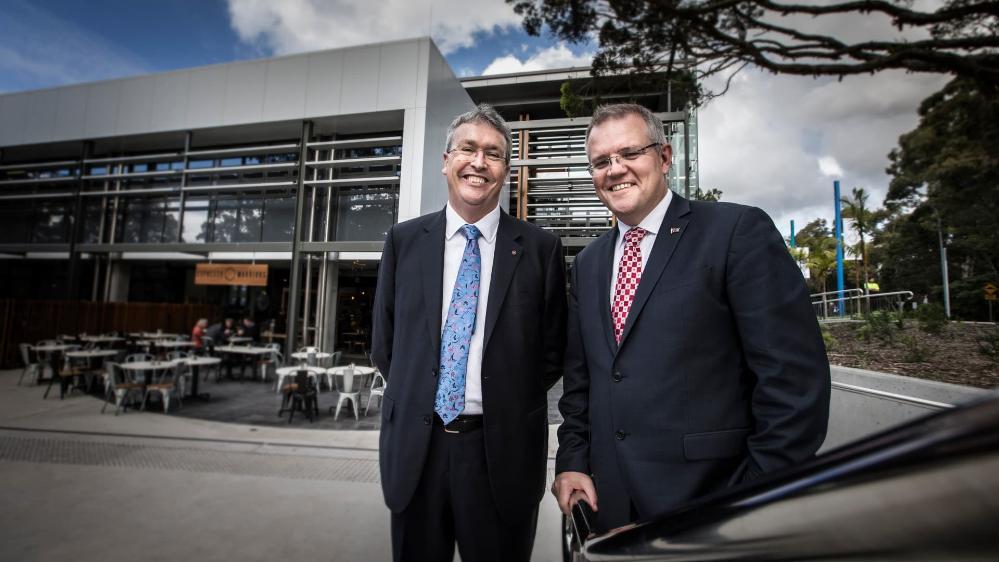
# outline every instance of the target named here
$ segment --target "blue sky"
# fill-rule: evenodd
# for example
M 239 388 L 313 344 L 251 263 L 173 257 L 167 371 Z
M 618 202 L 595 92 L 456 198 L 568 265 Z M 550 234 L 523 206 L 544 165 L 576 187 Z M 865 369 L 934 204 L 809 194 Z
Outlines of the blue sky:
M 430 35 L 459 76 L 589 65 L 595 45 L 567 45 L 549 37 L 529 37 L 522 31 L 520 17 L 502 0 L 110 0 L 0 0 L 0 93 L 34 89 L 220 63 Z M 722 189 L 724 200 L 757 205 L 769 213 L 785 236 L 792 218 L 800 227 L 816 217 L 832 219 L 832 180 L 841 179 L 844 193 L 859 185 L 872 193 L 872 201 L 880 204 L 890 179 L 885 173 L 888 152 L 897 145 L 898 136 L 916 126 L 918 102 L 943 86 L 946 77 L 895 72 L 837 80 L 774 76 L 749 69 L 736 76 L 729 93 L 699 110 L 699 169 L 702 187 Z M 848 40 L 867 39 L 895 32 L 891 26 L 866 17 L 863 21 L 843 21 L 834 29 L 820 30 Z M 709 78 L 707 87 L 718 89 L 724 77 Z
M 0 92 L 21 91 L 82 82 L 156 72 L 340 46 L 332 37 L 296 45 L 265 33 L 241 36 L 234 23 L 234 14 L 242 9 L 240 0 L 160 0 L 156 1 L 102 0 L 0 0 Z M 498 58 L 511 57 L 523 63 L 554 46 L 551 37 L 529 37 L 514 21 L 512 10 L 501 1 L 487 2 L 495 10 L 509 13 L 492 27 L 486 22 L 465 26 L 455 26 L 445 18 L 436 0 L 437 15 L 432 17 L 428 8 L 426 25 L 400 26 L 387 39 L 427 34 L 431 17 L 437 21 L 433 33 L 439 45 L 453 43 L 452 47 L 444 47 L 445 56 L 458 75 L 479 75 Z M 579 64 L 585 64 L 592 45 L 563 46 L 562 51 L 581 57 Z M 369 32 L 367 43 L 385 40 L 374 27 Z M 338 35 L 335 14 L 329 13 L 331 26 L 329 35 Z M 290 6 L 300 2 L 273 2 Z

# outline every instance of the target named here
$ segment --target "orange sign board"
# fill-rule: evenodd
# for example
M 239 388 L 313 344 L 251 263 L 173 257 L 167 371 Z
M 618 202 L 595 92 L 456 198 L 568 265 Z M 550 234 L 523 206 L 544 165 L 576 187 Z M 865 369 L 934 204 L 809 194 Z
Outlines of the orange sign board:
M 231 285 L 266 286 L 268 278 L 268 264 L 197 264 L 195 274 L 195 285 Z
M 984 289 L 984 296 L 986 300 L 999 300 L 999 287 L 995 284 L 990 282 L 985 284 Z

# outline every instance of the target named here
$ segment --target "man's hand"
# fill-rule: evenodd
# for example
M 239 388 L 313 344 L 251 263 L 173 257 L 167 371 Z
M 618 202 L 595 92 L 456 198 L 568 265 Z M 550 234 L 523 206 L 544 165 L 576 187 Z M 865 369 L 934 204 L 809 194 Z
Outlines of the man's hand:
M 557 501 L 560 509 L 566 515 L 570 514 L 571 505 L 580 499 L 585 500 L 593 510 L 597 512 L 597 497 L 594 485 L 589 475 L 579 472 L 568 471 L 557 474 L 553 483 L 551 490 Z

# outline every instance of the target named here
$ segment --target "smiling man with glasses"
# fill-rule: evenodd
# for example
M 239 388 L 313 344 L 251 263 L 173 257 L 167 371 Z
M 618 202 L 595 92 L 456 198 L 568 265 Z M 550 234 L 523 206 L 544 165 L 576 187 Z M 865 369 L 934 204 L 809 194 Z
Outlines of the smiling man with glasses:
M 500 193 L 509 173 L 510 133 L 502 118 L 486 105 L 456 117 L 448 130 L 442 170 L 449 194 L 445 209 L 393 226 L 385 241 L 375 297 L 372 358 L 388 381 L 383 401 L 380 447 L 381 481 L 386 503 L 390 509 L 394 560 L 422 561 L 453 560 L 456 542 L 462 561 L 529 561 L 533 545 L 539 502 L 544 493 L 547 432 L 547 391 L 561 376 L 565 337 L 566 300 L 563 250 L 559 237 L 510 216 L 499 207 Z
M 688 500 L 809 458 L 820 447 L 826 432 L 830 386 L 828 361 L 802 276 L 769 217 L 759 209 L 735 204 L 688 201 L 669 191 L 666 180 L 673 154 L 659 119 L 641 105 L 621 104 L 598 108 L 587 131 L 586 146 L 596 195 L 617 219 L 617 225 L 577 254 L 572 268 L 566 357 L 555 481 L 552 490 L 563 512 L 568 512 L 571 498 L 581 497 L 597 511 L 596 528 L 605 530 L 660 513 Z

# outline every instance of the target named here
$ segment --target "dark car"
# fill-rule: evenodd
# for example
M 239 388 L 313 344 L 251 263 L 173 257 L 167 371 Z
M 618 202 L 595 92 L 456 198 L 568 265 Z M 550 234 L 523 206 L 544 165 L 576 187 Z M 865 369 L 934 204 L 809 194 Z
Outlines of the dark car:
M 571 517 L 564 518 L 564 560 L 608 561 L 613 560 L 673 561 L 716 560 L 999 560 L 999 391 L 983 399 L 941 412 L 828 452 L 807 463 L 678 507 L 668 513 L 594 536 L 587 521 L 593 515 L 583 501 L 574 505 Z

